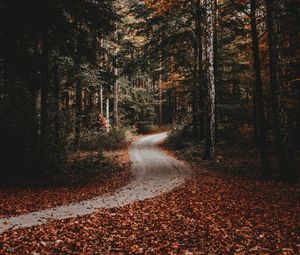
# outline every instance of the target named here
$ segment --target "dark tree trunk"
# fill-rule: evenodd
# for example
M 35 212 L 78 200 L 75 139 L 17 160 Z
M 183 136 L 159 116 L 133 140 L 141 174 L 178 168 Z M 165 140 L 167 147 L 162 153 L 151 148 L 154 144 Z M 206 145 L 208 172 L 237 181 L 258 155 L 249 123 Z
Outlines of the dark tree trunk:
M 218 15 L 219 15 L 218 10 L 218 0 L 214 0 L 214 10 L 213 14 L 214 18 L 214 68 L 215 84 L 216 88 L 218 88 L 219 78 L 218 65 L 219 65 L 218 46 L 218 29 L 217 31 L 219 18 Z M 215 127 L 216 131 L 216 137 L 218 137 L 219 124 L 218 121 L 219 121 L 217 107 L 216 108 L 215 113 L 216 117 L 215 122 L 216 122 Z M 217 98 L 216 99 L 217 101 Z M 216 103 L 217 105 L 217 102 Z
M 31 142 L 31 146 L 34 152 L 38 152 L 38 126 L 37 115 L 38 117 L 37 110 L 37 90 L 35 85 L 33 85 L 30 92 L 31 92 L 30 106 L 31 116 L 30 138 Z M 36 82 L 36 80 L 35 80 L 32 82 Z
M 279 0 L 266 0 L 268 28 L 269 44 L 270 72 L 270 85 L 272 101 L 272 105 L 275 125 L 275 130 L 277 142 L 277 147 L 279 158 L 280 178 L 283 180 L 294 180 L 296 177 L 294 162 L 294 157 L 288 130 L 288 122 L 284 99 L 284 86 L 282 78 L 282 72 L 280 64 L 281 62 L 281 36 L 279 15 L 280 5 Z
M 54 135 L 55 145 L 58 146 L 59 146 L 60 136 L 60 123 L 59 119 L 60 109 L 60 85 L 58 68 L 57 64 L 55 64 L 53 72 L 54 78 L 54 101 L 55 99 L 54 105 L 55 109 L 54 122 Z
M 200 35 L 201 24 L 200 1 L 198 0 L 195 3 L 195 8 L 194 19 L 195 23 L 194 40 L 194 85 L 192 91 L 192 113 L 193 121 L 192 125 L 193 129 L 193 138 L 198 140 L 199 136 L 199 112 L 200 112 L 199 98 L 200 80 L 199 71 L 200 51 L 199 53 L 200 46 L 199 48 L 201 38 Z
M 82 81 L 78 80 L 76 82 L 76 94 L 75 119 L 75 136 L 74 143 L 75 149 L 77 149 L 79 148 L 80 136 L 81 130 L 82 106 L 82 87 L 81 82 Z
M 47 144 L 48 136 L 48 132 L 47 128 L 48 124 L 48 101 L 49 79 L 49 58 L 48 37 L 48 30 L 47 28 L 44 32 L 42 39 L 42 57 L 41 84 L 41 112 L 40 133 L 40 151 L 42 158 L 44 157 Z
M 257 115 L 258 119 L 259 133 L 259 143 L 258 145 L 260 150 L 260 154 L 262 165 L 262 176 L 265 178 L 269 178 L 271 174 L 270 167 L 270 163 L 268 158 L 267 139 L 267 133 L 265 121 L 264 110 L 265 109 L 264 104 L 263 92 L 261 72 L 260 56 L 259 49 L 259 42 L 257 29 L 256 10 L 256 0 L 251 0 L 251 23 L 252 45 L 252 51 L 254 64 L 255 78 L 255 94 L 257 110 Z
M 255 91 L 253 91 L 253 113 L 252 117 L 253 125 L 253 135 L 252 140 L 253 138 L 253 143 L 257 148 L 259 143 L 258 132 L 258 119 L 257 102 L 257 96 Z
M 159 90 L 159 125 L 160 127 L 163 123 L 163 94 L 162 81 L 161 74 L 159 74 L 158 88 Z
M 203 68 L 203 61 L 202 57 L 203 45 L 202 40 L 203 34 L 201 20 L 202 22 L 201 13 L 201 9 L 200 0 L 196 0 L 195 5 L 195 12 L 194 16 L 195 22 L 195 51 L 194 55 L 195 61 L 195 65 L 194 72 L 195 82 L 193 94 L 193 133 L 195 138 L 199 139 L 203 139 L 205 136 L 205 118 L 204 111 L 205 95 L 203 87 L 204 83 Z
M 93 120 L 92 117 L 93 110 L 94 108 L 93 93 L 94 92 L 90 91 L 88 93 L 88 102 L 86 114 L 86 121 L 87 119 L 86 127 L 89 128 Z

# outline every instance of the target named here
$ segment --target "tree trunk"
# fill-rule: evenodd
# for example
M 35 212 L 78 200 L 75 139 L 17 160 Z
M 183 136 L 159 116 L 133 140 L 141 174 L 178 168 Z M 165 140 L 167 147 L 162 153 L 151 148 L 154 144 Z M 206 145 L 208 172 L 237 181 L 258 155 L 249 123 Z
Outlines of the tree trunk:
M 256 0 L 251 0 L 251 23 L 252 45 L 252 51 L 254 64 L 255 78 L 255 90 L 257 105 L 257 111 L 259 131 L 259 144 L 260 154 L 262 165 L 262 177 L 269 178 L 271 174 L 270 169 L 270 163 L 268 158 L 267 139 L 267 133 L 265 121 L 264 110 L 264 106 L 263 89 L 262 84 L 261 69 L 259 49 L 259 42 L 257 29 L 256 10 Z
M 200 0 L 196 0 L 195 4 L 194 19 L 195 24 L 194 39 L 194 86 L 192 92 L 192 104 L 193 130 L 193 135 L 194 139 L 198 139 L 199 137 L 199 127 L 200 123 L 199 122 L 200 104 L 199 100 L 200 92 L 200 85 L 201 83 L 200 78 L 201 72 L 202 52 L 202 48 L 200 51 L 200 45 L 202 44 L 201 33 L 201 21 L 200 4 Z
M 215 156 L 215 95 L 216 97 L 215 88 L 214 65 L 214 32 L 213 9 L 213 0 L 206 0 L 206 13 L 207 25 L 206 29 L 207 43 L 206 47 L 207 59 L 208 63 L 207 64 L 207 84 L 208 88 L 207 103 L 208 112 L 207 113 L 207 127 L 206 150 L 206 158 L 212 160 Z
M 205 103 L 205 95 L 203 87 L 204 83 L 203 66 L 203 57 L 202 59 L 203 45 L 202 40 L 203 36 L 203 32 L 201 22 L 201 5 L 200 0 L 197 0 L 195 4 L 195 55 L 196 69 L 195 71 L 197 84 L 194 85 L 196 85 L 197 95 L 198 98 L 195 103 L 196 103 L 197 107 L 197 123 L 198 127 L 197 130 L 197 137 L 202 140 L 205 136 L 205 117 L 204 113 Z
M 80 139 L 81 127 L 82 109 L 82 87 L 81 82 L 78 77 L 78 79 L 76 82 L 76 94 L 75 113 L 75 136 L 74 143 L 75 149 L 78 149 L 79 147 Z
M 108 124 L 110 123 L 110 102 L 109 101 L 111 100 L 107 99 L 106 102 L 106 116 Z
M 158 86 L 159 92 L 159 125 L 161 126 L 163 122 L 163 92 L 162 83 L 161 74 L 159 74 Z
M 55 107 L 54 126 L 54 133 L 55 145 L 58 146 L 59 146 L 60 134 L 60 123 L 59 119 L 60 107 L 60 85 L 58 68 L 57 64 L 55 64 L 54 69 L 54 91 Z
M 100 101 L 99 99 L 100 105 L 100 112 L 103 116 L 104 113 L 103 106 L 103 87 L 101 84 L 100 89 Z
M 46 28 L 43 34 L 42 39 L 42 58 L 41 83 L 42 81 L 41 88 L 41 112 L 40 133 L 40 151 L 42 159 L 44 158 L 47 144 L 48 136 L 48 132 L 47 128 L 48 124 L 48 100 L 49 78 L 49 69 L 48 71 L 49 65 L 49 58 L 48 37 L 48 28 Z
M 296 176 L 293 151 L 291 147 L 291 143 L 288 132 L 288 123 L 284 100 L 284 86 L 282 78 L 282 71 L 280 66 L 281 60 L 281 46 L 280 48 L 281 38 L 280 23 L 279 16 L 280 4 L 278 0 L 266 0 L 268 28 L 269 44 L 270 72 L 270 85 L 272 101 L 272 105 L 275 125 L 275 130 L 277 142 L 277 146 L 279 157 L 280 178 L 284 180 L 294 180 Z
M 252 140 L 253 138 L 253 143 L 257 148 L 259 144 L 258 131 L 258 118 L 257 101 L 257 96 L 255 91 L 253 91 L 253 113 L 252 117 L 253 127 L 253 134 Z
M 218 30 L 217 30 L 219 23 L 219 9 L 218 11 L 219 2 L 218 0 L 214 0 L 214 9 L 213 13 L 214 21 L 214 69 L 215 83 L 215 87 L 218 88 L 219 80 L 219 75 L 218 68 L 219 64 L 218 47 Z M 216 135 L 214 136 L 218 137 L 219 123 L 219 121 L 217 108 L 216 106 L 215 113 L 216 117 L 215 118 L 215 123 Z
M 114 67 L 114 73 L 115 77 L 113 89 L 114 96 L 113 101 L 113 125 L 116 126 L 118 125 L 119 119 L 118 113 L 119 95 L 119 86 L 118 75 L 118 71 L 117 67 Z
M 114 69 L 114 79 L 113 92 L 114 96 L 113 101 L 113 125 L 116 126 L 119 124 L 118 108 L 119 100 L 119 79 L 118 75 L 119 75 L 117 66 L 118 62 L 117 59 L 115 59 L 114 64 L 113 71 Z M 117 20 L 115 23 L 116 27 L 115 34 L 115 38 L 116 42 L 119 42 L 119 37 L 118 33 L 119 25 Z M 116 13 L 118 13 L 119 2 L 120 1 L 116 0 L 114 8 L 115 8 Z M 115 49 L 115 56 L 117 56 L 118 50 L 117 46 Z

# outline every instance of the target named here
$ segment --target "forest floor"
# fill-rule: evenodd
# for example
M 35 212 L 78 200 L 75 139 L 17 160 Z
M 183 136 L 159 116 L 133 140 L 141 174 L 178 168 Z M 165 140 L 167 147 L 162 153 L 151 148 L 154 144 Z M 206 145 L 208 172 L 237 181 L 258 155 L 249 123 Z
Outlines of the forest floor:
M 145 136 L 138 139 L 130 146 L 130 153 L 132 162 L 133 162 L 131 171 L 133 176 L 132 180 L 125 186 L 110 194 L 99 195 L 86 200 L 72 203 L 68 205 L 64 205 L 20 215 L 15 217 L 9 217 L 0 219 L 0 234 L 8 230 L 31 227 L 48 223 L 49 221 L 73 218 L 94 213 L 103 208 L 117 208 L 131 203 L 137 201 L 142 201 L 146 199 L 155 197 L 161 194 L 169 191 L 185 182 L 189 172 L 185 165 L 173 158 L 165 154 L 158 148 L 157 144 L 166 137 L 167 133 L 162 133 Z
M 18 187 L 0 188 L 0 219 L 6 217 L 14 216 L 49 208 L 55 207 L 85 200 L 104 194 L 111 193 L 124 186 L 131 180 L 132 176 L 130 169 L 131 164 L 128 146 L 112 151 L 105 151 L 103 156 L 100 152 L 84 151 L 75 152 L 69 155 L 67 162 L 66 176 L 58 175 L 56 184 L 48 184 L 38 183 Z
M 129 254 L 256 254 L 300 254 L 300 188 L 298 184 L 288 184 L 275 181 L 262 181 L 254 178 L 237 175 L 225 174 L 219 171 L 214 171 L 198 163 L 189 165 L 193 172 L 192 176 L 183 184 L 171 191 L 143 201 L 138 201 L 119 208 L 103 209 L 91 214 L 71 219 L 53 221 L 44 225 L 28 228 L 8 231 L 0 235 L 0 254 Z

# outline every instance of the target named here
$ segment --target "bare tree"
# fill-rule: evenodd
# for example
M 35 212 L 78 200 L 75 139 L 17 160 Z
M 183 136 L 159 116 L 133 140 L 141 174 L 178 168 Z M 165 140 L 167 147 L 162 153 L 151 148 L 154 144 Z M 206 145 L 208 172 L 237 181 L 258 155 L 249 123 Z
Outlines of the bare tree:
M 207 85 L 208 89 L 207 98 L 207 106 L 208 110 L 207 115 L 207 127 L 206 148 L 206 155 L 205 155 L 207 159 L 214 159 L 215 155 L 215 103 L 216 93 L 215 88 L 214 55 L 214 25 L 213 12 L 214 4 L 213 0 L 205 0 L 206 14 L 206 37 L 207 43 L 206 47 L 207 63 Z

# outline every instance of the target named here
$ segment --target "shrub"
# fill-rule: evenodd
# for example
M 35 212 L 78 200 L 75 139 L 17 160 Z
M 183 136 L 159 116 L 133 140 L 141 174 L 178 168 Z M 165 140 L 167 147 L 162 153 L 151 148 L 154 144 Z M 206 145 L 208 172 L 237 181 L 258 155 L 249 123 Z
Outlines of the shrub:
M 120 126 L 116 127 L 111 128 L 109 132 L 102 130 L 98 131 L 94 131 L 86 130 L 81 133 L 79 149 L 81 150 L 94 151 L 92 150 L 114 149 L 123 146 L 126 141 L 127 137 L 131 134 L 130 130 L 124 127 Z
M 141 133 L 146 133 L 151 131 L 154 127 L 150 121 L 141 121 L 137 123 L 138 131 Z
M 190 127 L 181 127 L 174 129 L 170 132 L 168 137 L 167 139 L 167 143 L 173 146 L 177 149 L 181 149 L 186 147 L 190 147 L 191 146 L 193 142 L 192 137 L 192 131 Z

